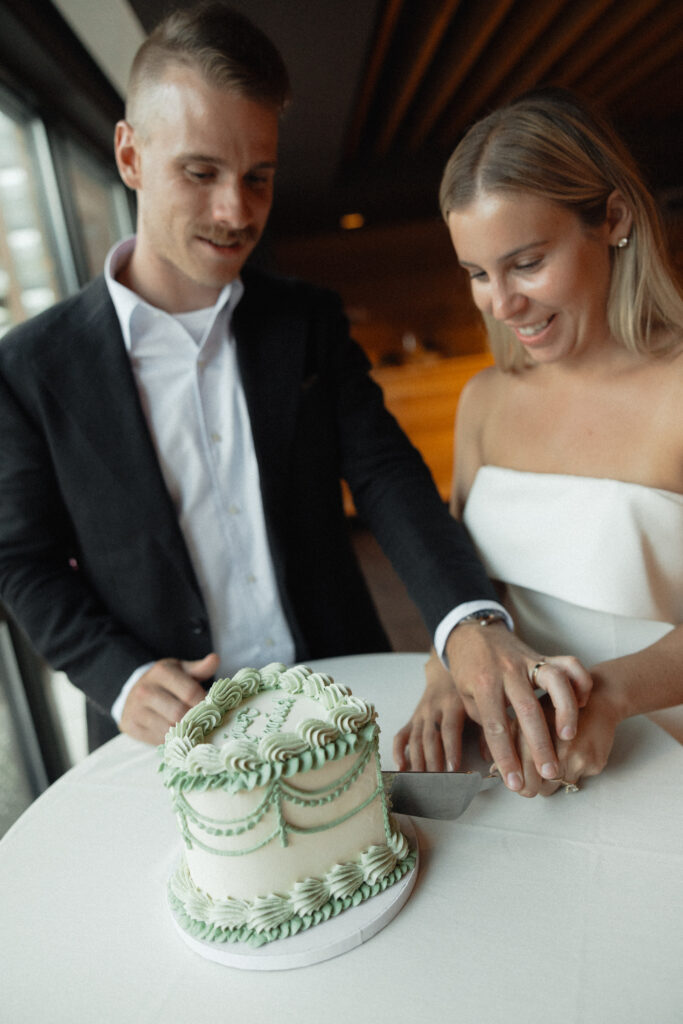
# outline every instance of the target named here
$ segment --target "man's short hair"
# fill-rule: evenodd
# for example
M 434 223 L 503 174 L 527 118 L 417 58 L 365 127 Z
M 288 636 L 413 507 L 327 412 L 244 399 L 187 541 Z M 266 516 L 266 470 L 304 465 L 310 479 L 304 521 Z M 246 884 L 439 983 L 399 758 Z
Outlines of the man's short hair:
M 161 21 L 138 50 L 132 66 L 129 83 L 126 114 L 128 120 L 134 124 L 140 96 L 145 87 L 161 80 L 169 66 L 189 67 L 199 72 L 210 85 L 235 92 L 245 97 L 274 107 L 281 113 L 290 99 L 290 81 L 283 59 L 272 41 L 245 16 L 221 2 L 207 2 L 173 12 Z

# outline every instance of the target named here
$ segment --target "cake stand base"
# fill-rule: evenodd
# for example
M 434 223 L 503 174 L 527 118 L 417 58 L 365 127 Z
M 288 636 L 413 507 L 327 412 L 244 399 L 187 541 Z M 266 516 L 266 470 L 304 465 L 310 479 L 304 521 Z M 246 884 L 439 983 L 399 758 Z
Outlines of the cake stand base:
M 290 937 L 277 940 L 255 949 L 245 944 L 226 944 L 209 942 L 190 936 L 181 925 L 170 907 L 173 921 L 181 937 L 192 950 L 205 958 L 233 968 L 252 970 L 287 970 L 311 965 L 340 955 L 360 945 L 374 936 L 392 920 L 407 902 L 416 881 L 419 865 L 419 849 L 416 833 L 411 818 L 395 815 L 402 831 L 416 854 L 416 864 L 404 877 L 383 892 L 358 905 L 344 911 L 336 917 Z

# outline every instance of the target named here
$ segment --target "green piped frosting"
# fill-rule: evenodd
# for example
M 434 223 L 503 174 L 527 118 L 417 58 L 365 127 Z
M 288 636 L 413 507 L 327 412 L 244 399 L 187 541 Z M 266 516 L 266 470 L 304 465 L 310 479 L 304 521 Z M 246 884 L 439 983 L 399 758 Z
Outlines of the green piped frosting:
M 297 666 L 288 670 L 279 662 L 257 669 L 243 668 L 232 677 L 216 681 L 203 701 L 187 713 L 182 720 L 170 729 L 160 750 L 162 760 L 160 767 L 165 785 L 174 791 L 220 788 L 230 792 L 267 785 L 275 779 L 314 769 L 352 753 L 363 743 L 372 743 L 378 732 L 375 709 L 372 705 L 353 696 L 347 688 L 336 683 L 328 676 L 313 672 L 305 666 Z M 285 694 L 303 694 L 319 702 L 329 716 L 329 721 L 309 718 L 290 733 L 275 732 L 256 742 L 244 736 L 230 739 L 220 749 L 206 742 L 207 736 L 220 725 L 227 714 L 251 696 L 270 690 L 278 690 Z
M 413 868 L 417 856 L 400 833 L 395 835 L 398 852 L 390 846 L 373 846 L 364 852 L 358 862 L 334 866 L 323 879 L 306 879 L 296 883 L 289 894 L 271 894 L 251 901 L 231 899 L 215 900 L 195 887 L 184 862 L 169 881 L 169 901 L 178 919 L 187 933 L 198 939 L 222 943 L 243 942 L 255 947 L 293 935 L 325 921 L 381 892 L 398 881 Z
M 288 833 L 310 834 L 335 827 L 362 810 L 383 792 L 376 745 L 366 744 L 351 768 L 340 777 L 325 787 L 315 790 L 301 790 L 281 778 L 275 778 L 265 787 L 262 799 L 245 817 L 227 820 L 217 820 L 199 812 L 187 799 L 183 789 L 175 792 L 174 805 L 183 838 L 188 848 L 197 847 L 220 857 L 237 857 L 252 853 L 279 838 L 282 847 L 288 845 Z M 285 819 L 281 809 L 285 802 L 308 808 L 323 805 L 333 801 L 355 783 L 374 756 L 378 784 L 365 800 L 339 817 L 323 824 L 306 828 L 296 827 Z M 211 842 L 211 837 L 234 837 L 251 831 L 273 807 L 276 811 L 275 823 L 272 831 L 255 843 L 233 850 L 222 849 Z M 385 816 L 385 831 L 390 834 L 389 823 Z M 198 832 L 204 833 L 204 840 L 199 837 Z

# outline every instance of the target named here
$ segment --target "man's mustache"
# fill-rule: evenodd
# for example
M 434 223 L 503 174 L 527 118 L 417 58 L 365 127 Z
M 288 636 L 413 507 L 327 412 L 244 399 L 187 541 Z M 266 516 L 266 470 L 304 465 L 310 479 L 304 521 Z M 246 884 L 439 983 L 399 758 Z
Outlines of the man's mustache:
M 250 226 L 244 229 L 219 231 L 214 228 L 209 230 L 197 232 L 202 238 L 216 245 L 222 246 L 239 245 L 255 242 L 258 240 L 259 234 L 256 228 Z

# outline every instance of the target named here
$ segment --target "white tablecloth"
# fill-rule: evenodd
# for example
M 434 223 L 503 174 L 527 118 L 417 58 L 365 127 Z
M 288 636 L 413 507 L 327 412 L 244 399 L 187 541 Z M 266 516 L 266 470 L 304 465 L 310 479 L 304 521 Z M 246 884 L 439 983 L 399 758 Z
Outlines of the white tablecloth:
M 461 818 L 451 823 L 416 819 L 422 863 L 415 891 L 395 920 L 368 942 L 336 959 L 288 972 L 245 972 L 207 961 L 189 950 L 174 929 L 165 902 L 165 881 L 181 852 L 169 796 L 157 775 L 157 751 L 122 736 L 101 748 L 52 786 L 17 822 L 0 844 L 0 1020 L 20 1024 L 60 1024 L 232 1021 L 242 1024 L 318 1020 L 329 1024 L 378 1022 L 424 1024 L 443 1020 L 474 1024 L 678 1024 L 683 1018 L 683 824 L 682 747 L 655 725 L 642 717 L 622 724 L 608 769 L 575 794 L 525 800 L 499 787 L 479 795 Z M 314 663 L 377 705 L 386 767 L 391 767 L 391 739 L 410 713 L 421 690 L 423 655 L 372 655 Z

